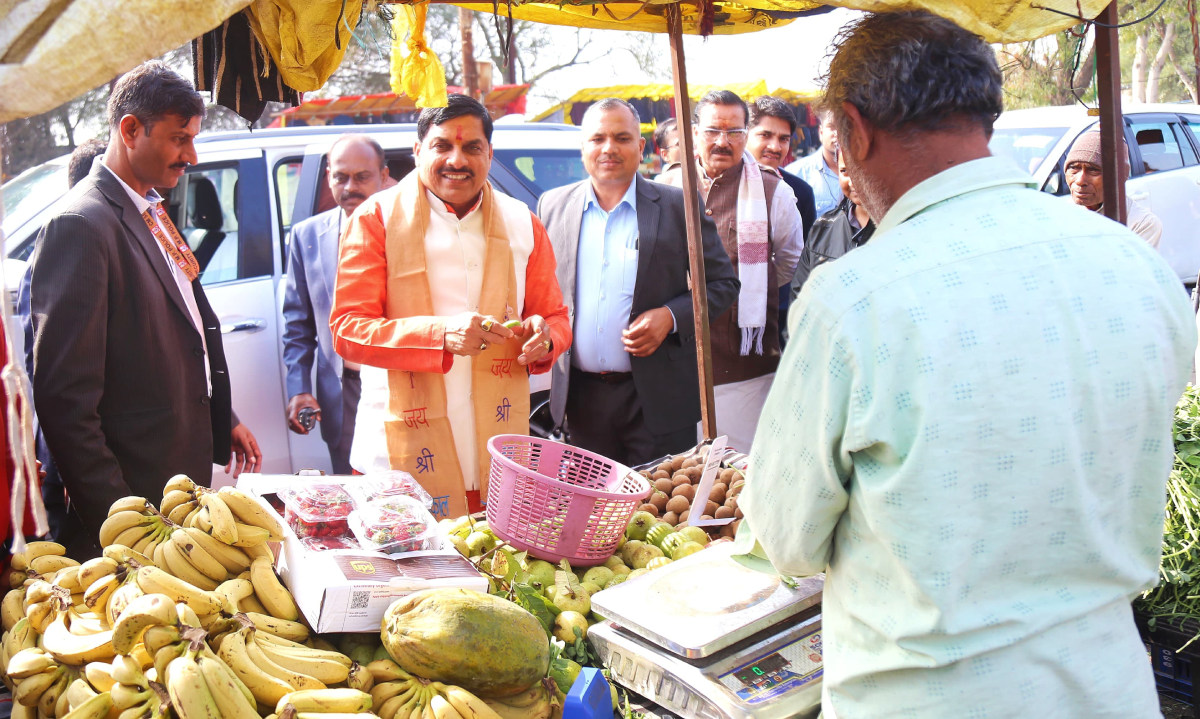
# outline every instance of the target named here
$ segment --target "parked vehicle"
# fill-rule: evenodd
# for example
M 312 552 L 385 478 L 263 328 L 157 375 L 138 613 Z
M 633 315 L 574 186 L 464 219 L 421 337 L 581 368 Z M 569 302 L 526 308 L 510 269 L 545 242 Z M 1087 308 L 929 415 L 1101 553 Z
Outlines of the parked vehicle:
M 1155 104 L 1124 107 L 1125 137 L 1129 148 L 1131 173 L 1125 189 L 1128 196 L 1149 209 L 1162 220 L 1163 234 L 1158 249 L 1184 283 L 1190 287 L 1195 286 L 1200 266 L 1200 105 Z M 1028 109 L 1005 112 L 998 118 L 990 145 L 993 154 L 1010 157 L 1023 169 L 1032 174 L 1043 191 L 1065 196 L 1070 194 L 1064 175 L 1064 158 L 1078 136 L 1098 123 L 1098 118 L 1089 116 L 1086 108 L 1078 106 Z
M 398 179 L 413 169 L 412 149 L 417 140 L 415 124 L 293 128 L 205 134 L 197 138 L 198 164 L 190 168 L 168 198 L 168 212 L 199 258 L 208 258 L 200 279 L 220 321 L 232 381 L 234 409 L 255 434 L 263 454 L 263 473 L 289 473 L 305 468 L 331 469 L 327 449 L 316 431 L 304 437 L 287 430 L 281 311 L 289 228 L 294 224 L 336 205 L 324 180 L 327 154 L 335 139 L 348 131 L 368 134 L 382 144 L 392 176 Z M 533 210 L 543 190 L 583 179 L 579 129 L 568 125 L 511 123 L 497 122 L 493 141 L 495 157 L 489 178 L 497 189 L 525 202 Z M 6 284 L 13 295 L 34 249 L 37 234 L 67 191 L 66 158 L 59 158 L 24 172 L 3 186 Z M 531 379 L 531 432 L 544 434 L 549 431 L 548 374 Z

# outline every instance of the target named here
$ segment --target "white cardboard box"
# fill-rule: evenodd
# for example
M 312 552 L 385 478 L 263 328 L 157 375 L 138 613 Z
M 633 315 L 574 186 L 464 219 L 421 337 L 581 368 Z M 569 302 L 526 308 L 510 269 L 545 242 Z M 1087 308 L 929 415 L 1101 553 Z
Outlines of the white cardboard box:
M 392 555 L 361 550 L 332 550 L 317 552 L 306 550 L 293 532 L 265 498 L 282 488 L 304 482 L 344 484 L 355 481 L 353 477 L 330 476 L 314 477 L 244 474 L 238 480 L 238 488 L 257 497 L 285 526 L 285 540 L 279 545 L 271 545 L 277 557 L 276 566 L 311 628 L 318 633 L 339 632 L 379 632 L 384 612 L 395 600 L 419 590 L 445 587 L 487 591 L 487 579 L 454 549 L 426 551 Z

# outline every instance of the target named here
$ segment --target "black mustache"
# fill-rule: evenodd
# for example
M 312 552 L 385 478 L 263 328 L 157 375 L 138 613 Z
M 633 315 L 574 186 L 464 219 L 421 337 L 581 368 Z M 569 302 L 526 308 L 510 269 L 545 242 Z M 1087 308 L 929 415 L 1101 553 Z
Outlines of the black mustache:
M 185 169 L 190 166 L 190 163 L 182 162 L 184 163 L 176 163 L 169 166 L 172 169 Z
M 721 155 L 732 156 L 733 153 L 732 150 L 714 146 L 711 150 L 711 154 L 717 155 Z
M 474 172 L 468 168 L 446 168 L 439 174 L 466 174 L 470 177 L 474 177 Z
M 345 192 L 339 197 L 339 202 L 345 202 L 351 199 L 365 200 L 366 196 L 359 193 Z

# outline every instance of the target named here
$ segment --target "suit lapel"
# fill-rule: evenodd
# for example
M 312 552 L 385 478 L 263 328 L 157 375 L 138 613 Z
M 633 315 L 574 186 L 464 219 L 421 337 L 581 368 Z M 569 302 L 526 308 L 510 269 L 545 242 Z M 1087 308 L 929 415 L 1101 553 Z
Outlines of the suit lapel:
M 562 284 L 567 285 L 561 289 L 573 312 L 575 303 L 576 274 L 577 260 L 586 193 L 586 184 L 590 180 L 585 180 L 576 186 L 575 190 L 569 194 L 563 220 L 570 237 L 575 237 L 575 242 L 568 245 L 569 252 L 565 258 L 565 272 Z
M 340 238 L 339 230 L 342 211 L 339 206 L 329 212 L 323 227 L 318 232 L 314 240 L 316 244 L 316 251 L 313 256 L 316 267 L 314 272 L 326 293 L 331 297 L 336 283 L 336 276 L 338 261 Z
M 641 294 L 640 288 L 647 284 L 651 259 L 657 239 L 660 210 L 658 204 L 659 194 L 651 182 L 638 175 L 635 177 L 637 200 L 637 212 L 639 236 L 638 269 L 632 305 L 631 319 L 639 313 Z
M 97 184 L 110 202 L 120 210 L 121 221 L 145 254 L 147 260 L 162 284 L 167 295 L 183 315 L 189 327 L 195 330 L 194 322 L 181 294 L 179 287 L 164 260 L 158 244 L 126 191 L 109 169 L 94 166 L 93 172 L 98 173 Z

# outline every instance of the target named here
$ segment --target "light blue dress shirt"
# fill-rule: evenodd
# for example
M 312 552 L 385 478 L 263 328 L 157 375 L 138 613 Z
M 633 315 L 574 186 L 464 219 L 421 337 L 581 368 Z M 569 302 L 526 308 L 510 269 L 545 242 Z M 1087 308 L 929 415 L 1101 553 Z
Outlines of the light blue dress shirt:
M 608 213 L 601 208 L 590 183 L 586 187 L 585 203 L 578 248 L 572 365 L 584 372 L 631 372 L 630 356 L 624 348 L 622 333 L 629 325 L 638 264 L 639 234 L 636 207 L 636 180 L 618 204 Z
M 838 173 L 825 163 L 822 151 L 818 150 L 812 154 L 798 160 L 784 168 L 789 172 L 801 178 L 813 189 L 816 211 L 818 217 L 835 208 L 844 197 L 840 187 Z
M 1172 410 L 1188 379 L 1197 336 L 1192 308 L 1179 280 L 1154 249 L 1118 223 L 1036 191 L 1033 178 L 999 158 L 989 157 L 953 167 L 913 187 L 890 208 L 869 244 L 815 270 L 792 308 L 791 336 L 758 426 L 740 508 L 767 557 L 787 575 L 826 572 L 823 601 L 825 719 L 1159 718 L 1154 679 L 1131 614 L 1130 601 L 1158 580 L 1165 484 L 1172 466 Z

